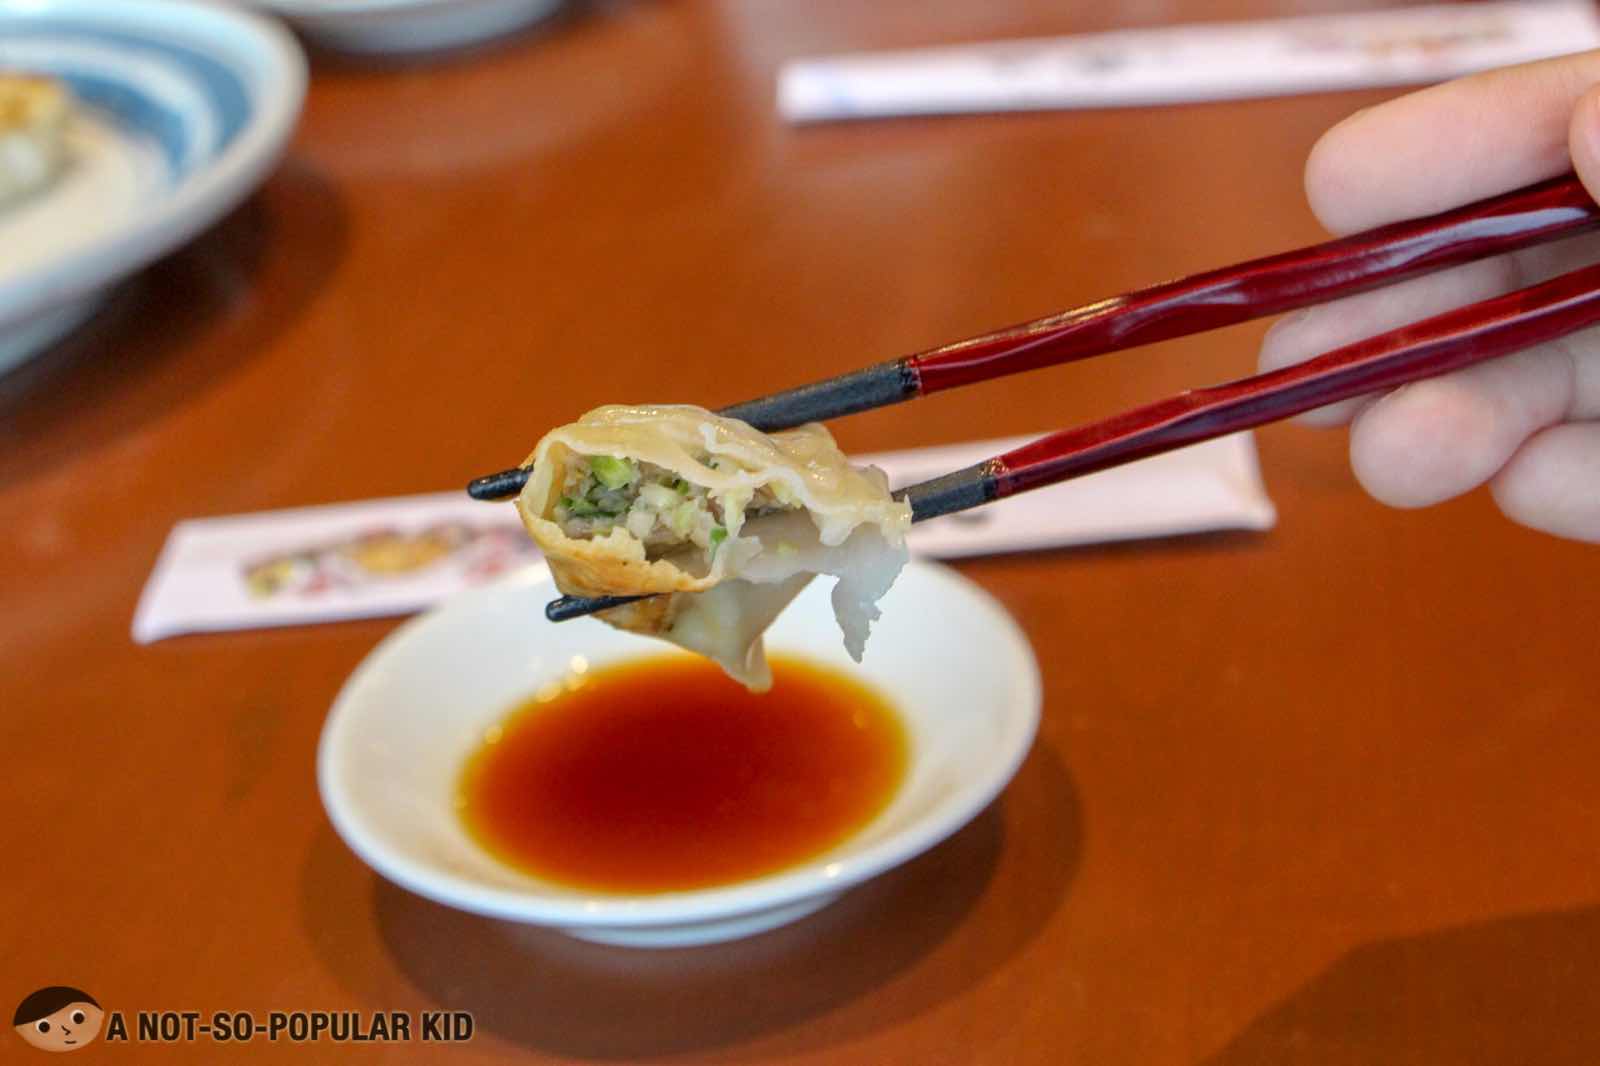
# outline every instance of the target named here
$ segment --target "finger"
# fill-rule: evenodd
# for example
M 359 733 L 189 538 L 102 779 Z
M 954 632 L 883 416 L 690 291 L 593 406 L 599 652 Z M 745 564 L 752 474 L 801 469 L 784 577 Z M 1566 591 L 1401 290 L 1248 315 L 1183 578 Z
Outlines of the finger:
M 1568 139 L 1568 153 L 1574 169 L 1592 198 L 1600 195 L 1600 88 L 1590 87 L 1576 102 L 1570 115 L 1567 133 Z
M 1541 431 L 1525 443 L 1495 477 L 1490 488 L 1500 509 L 1513 520 L 1530 527 L 1561 536 L 1600 543 L 1600 422 L 1565 424 Z
M 1593 369 L 1581 375 L 1575 362 L 1599 359 L 1600 332 L 1592 331 L 1570 337 L 1570 343 L 1550 344 L 1399 388 L 1358 414 L 1351 431 L 1351 462 L 1357 478 L 1374 497 L 1395 507 L 1428 506 L 1463 493 L 1492 478 L 1530 436 L 1567 418 L 1589 398 L 1577 395 L 1579 381 L 1594 378 Z
M 1263 340 L 1258 363 L 1264 372 L 1290 366 L 1342 346 L 1510 290 L 1515 284 L 1516 269 L 1510 259 L 1501 258 L 1472 264 L 1303 310 L 1276 323 Z M 1323 407 L 1299 417 L 1305 424 L 1327 426 L 1346 424 L 1371 401 L 1368 396 Z
M 1354 232 L 1403 219 L 1424 216 L 1560 174 L 1569 168 L 1568 126 L 1579 98 L 1600 80 L 1600 50 L 1497 70 L 1435 86 L 1359 112 L 1327 132 L 1313 149 L 1306 170 L 1307 195 L 1320 221 L 1336 233 Z

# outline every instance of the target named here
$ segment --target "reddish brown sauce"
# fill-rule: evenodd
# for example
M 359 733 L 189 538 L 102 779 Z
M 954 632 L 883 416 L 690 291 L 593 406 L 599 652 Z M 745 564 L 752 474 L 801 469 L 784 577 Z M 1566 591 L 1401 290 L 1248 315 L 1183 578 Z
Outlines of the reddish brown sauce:
M 462 773 L 459 801 L 465 825 L 478 842 L 502 861 L 548 880 L 601 891 L 648 892 L 694 888 L 740 880 L 793 865 L 838 843 L 881 811 L 904 777 L 908 743 L 899 718 L 881 695 L 842 672 L 794 658 L 773 657 L 774 686 L 768 694 L 751 694 L 703 660 L 672 656 L 571 673 L 563 686 L 548 686 L 489 731 Z

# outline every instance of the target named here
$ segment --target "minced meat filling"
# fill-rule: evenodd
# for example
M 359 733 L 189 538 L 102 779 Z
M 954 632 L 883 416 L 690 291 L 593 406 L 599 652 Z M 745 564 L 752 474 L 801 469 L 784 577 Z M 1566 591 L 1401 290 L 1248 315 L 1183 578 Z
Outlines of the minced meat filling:
M 620 525 L 645 545 L 647 557 L 654 558 L 691 542 L 706 551 L 708 559 L 728 536 L 737 535 L 747 518 L 775 511 L 796 509 L 799 505 L 781 485 L 763 485 L 753 489 L 711 490 L 688 482 L 673 472 L 650 463 L 610 457 L 574 455 L 568 458 L 561 496 L 553 516 L 567 536 L 582 539 L 606 534 Z M 721 459 L 709 458 L 701 460 L 714 468 Z

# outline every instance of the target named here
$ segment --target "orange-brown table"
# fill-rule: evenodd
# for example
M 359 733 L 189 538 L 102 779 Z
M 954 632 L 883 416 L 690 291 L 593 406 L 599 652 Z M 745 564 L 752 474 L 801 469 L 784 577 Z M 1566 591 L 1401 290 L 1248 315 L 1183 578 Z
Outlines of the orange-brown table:
M 0 384 L 0 855 L 0 998 L 6 1010 L 39 984 L 77 984 L 116 1010 L 471 1010 L 478 1033 L 468 1046 L 100 1046 L 98 1060 L 474 1061 L 1267 1064 L 1593 1062 L 1600 1052 L 1600 617 L 1595 550 L 1512 527 L 1480 493 L 1423 513 L 1382 510 L 1352 482 L 1340 435 L 1276 426 L 1258 436 L 1278 529 L 963 562 L 1020 619 L 1042 662 L 1047 696 L 1037 745 L 1004 798 L 943 846 L 797 926 L 734 946 L 657 954 L 598 948 L 445 910 L 382 881 L 345 850 L 322 816 L 312 773 L 317 730 L 340 683 L 391 621 L 183 638 L 138 648 L 128 636 L 132 607 L 167 532 L 179 518 L 447 488 L 521 458 L 544 429 L 604 400 L 646 398 L 723 404 L 1164 278 L 1316 240 L 1298 174 L 1316 134 L 1378 93 L 1140 110 L 784 127 L 772 106 L 776 64 L 799 54 L 1352 7 L 1338 2 L 917 3 L 621 0 L 471 55 L 382 68 L 317 57 L 306 117 L 283 168 L 246 207 L 125 291 L 87 330 Z M 837 422 L 842 444 L 859 452 L 1055 428 L 1253 367 L 1258 325 L 1011 380 Z M 35 1054 L 5 1033 L 6 1061 Z

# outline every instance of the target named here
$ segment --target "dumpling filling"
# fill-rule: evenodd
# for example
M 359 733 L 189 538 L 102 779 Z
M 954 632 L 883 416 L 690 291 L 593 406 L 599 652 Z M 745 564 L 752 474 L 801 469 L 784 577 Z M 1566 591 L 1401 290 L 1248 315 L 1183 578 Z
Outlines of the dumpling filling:
M 680 554 L 687 545 L 701 549 L 708 570 L 717 551 L 730 535 L 737 537 L 748 519 L 803 508 L 792 492 L 780 483 L 764 483 L 751 488 L 716 489 L 688 481 L 678 474 L 653 463 L 615 457 L 571 454 L 566 459 L 560 499 L 552 514 L 566 536 L 579 540 L 607 535 L 620 526 L 645 546 L 647 560 Z M 696 460 L 712 470 L 720 470 L 723 460 L 702 454 Z
M 570 595 L 645 595 L 654 597 L 607 611 L 599 617 L 616 627 L 653 635 L 707 655 L 754 690 L 771 684 L 761 635 L 790 601 L 818 573 L 838 577 L 831 600 L 849 652 L 859 660 L 880 599 L 908 557 L 903 538 L 911 517 L 908 505 L 892 498 L 881 470 L 852 467 L 822 425 L 810 425 L 768 435 L 699 407 L 608 407 L 593 410 L 576 422 L 548 433 L 529 460 L 533 470 L 517 504 L 525 525 L 546 556 L 559 587 Z

